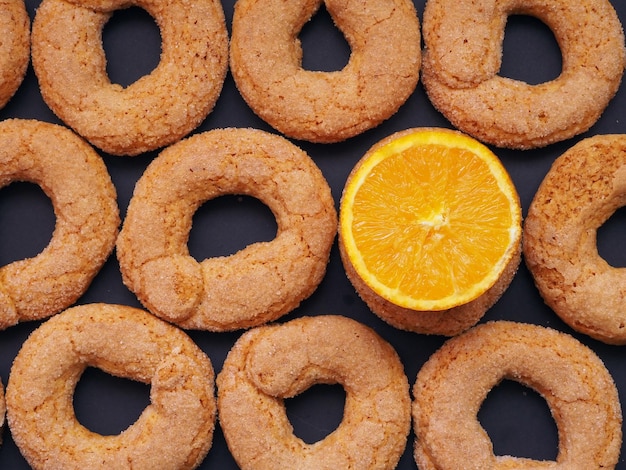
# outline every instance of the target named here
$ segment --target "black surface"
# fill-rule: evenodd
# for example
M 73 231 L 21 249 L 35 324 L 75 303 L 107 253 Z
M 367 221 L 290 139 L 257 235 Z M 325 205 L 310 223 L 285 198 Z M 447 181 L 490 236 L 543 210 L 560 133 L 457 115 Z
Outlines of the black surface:
M 478 416 L 492 438 L 496 453 L 548 459 L 556 457 L 558 442 L 557 431 L 544 401 L 533 391 L 508 380 L 491 392 Z M 303 315 L 342 314 L 371 326 L 394 346 L 402 358 L 410 384 L 414 383 L 418 369 L 445 339 L 398 331 L 382 322 L 360 301 L 345 276 L 335 244 L 326 276 L 315 293 L 281 322 Z M 270 211 L 254 199 L 227 196 L 207 203 L 196 214 L 189 247 L 197 258 L 231 253 L 253 241 L 271 239 L 276 227 Z M 340 144 L 320 145 L 297 142 L 310 155 L 325 174 L 337 203 L 348 171 L 372 144 L 397 130 L 419 126 L 450 126 L 429 102 L 420 84 L 397 114 L 377 128 Z M 51 204 L 36 186 L 23 183 L 0 189 L 0 265 L 36 253 L 47 243 L 55 222 Z M 77 416 L 84 425 L 101 434 L 116 434 L 134 421 L 148 402 L 149 387 L 89 369 L 81 380 L 75 394 Z M 159 52 L 159 32 L 151 17 L 138 7 L 115 13 L 103 34 L 112 80 L 127 85 L 156 66 Z M 546 325 L 572 334 L 593 349 L 603 359 L 614 378 L 622 396 L 626 391 L 626 348 L 608 346 L 575 333 L 544 305 L 523 264 L 509 289 L 482 321 L 504 319 Z M 554 78 L 560 71 L 561 57 L 551 32 L 535 18 L 512 16 L 506 31 L 502 74 L 536 83 Z M 538 186 L 554 159 L 583 137 L 603 133 L 626 133 L 626 91 L 622 88 L 595 126 L 582 136 L 535 151 L 494 150 L 510 172 L 522 200 L 524 215 Z M 339 423 L 344 396 L 341 387 L 317 386 L 286 404 L 297 435 L 310 442 L 322 438 Z M 346 63 L 349 52 L 344 39 L 333 27 L 329 16 L 323 9 L 303 31 L 304 64 L 307 69 L 338 70 Z M 215 109 L 195 132 L 226 126 L 271 129 L 251 112 L 237 91 L 229 74 Z M 139 306 L 135 296 L 123 286 L 115 256 L 111 257 L 79 303 L 104 302 Z M 157 152 L 131 158 L 103 155 L 117 189 L 120 208 L 123 217 L 137 179 Z M 10 117 L 31 118 L 60 123 L 42 101 L 32 67 L 20 90 L 0 114 L 0 120 Z M 615 266 L 626 267 L 623 243 L 626 230 L 626 210 L 620 210 L 599 230 L 599 252 Z M 25 338 L 39 323 L 19 324 L 0 333 L 0 376 L 6 385 L 12 360 Z M 219 372 L 225 356 L 240 333 L 188 333 L 208 355 Z M 212 449 L 200 468 L 237 469 L 217 426 Z M 0 468 L 19 469 L 28 468 L 6 429 L 0 453 Z M 412 433 L 398 469 L 416 469 L 411 450 L 413 439 Z M 232 0 L 223 2 L 229 30 L 233 12 Z M 622 20 L 626 20 L 626 2 L 612 1 Z M 32 19 L 38 2 L 29 0 L 27 6 Z M 420 20 L 425 0 L 415 0 Z M 626 469 L 624 451 L 617 468 Z

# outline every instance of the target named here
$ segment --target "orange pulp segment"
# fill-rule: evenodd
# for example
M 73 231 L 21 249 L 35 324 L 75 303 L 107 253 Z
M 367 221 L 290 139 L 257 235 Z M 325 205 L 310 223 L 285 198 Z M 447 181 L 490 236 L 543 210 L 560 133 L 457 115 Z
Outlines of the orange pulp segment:
M 394 304 L 414 310 L 443 310 L 475 300 L 495 283 L 518 248 L 521 237 L 521 207 L 516 189 L 501 161 L 484 144 L 453 130 L 425 128 L 399 132 L 375 145 L 360 161 L 349 176 L 341 199 L 339 236 L 344 253 L 360 278 L 376 293 Z

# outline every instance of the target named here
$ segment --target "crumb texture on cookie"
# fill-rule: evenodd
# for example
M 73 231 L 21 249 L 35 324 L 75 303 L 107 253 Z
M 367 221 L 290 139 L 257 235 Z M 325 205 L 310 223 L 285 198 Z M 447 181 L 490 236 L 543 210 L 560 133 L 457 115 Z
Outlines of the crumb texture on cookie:
M 626 135 L 598 135 L 580 141 L 557 158 L 541 183 L 530 205 L 524 225 L 523 243 L 525 260 L 542 297 L 561 319 L 574 329 L 601 341 L 612 344 L 626 344 L 626 268 L 612 266 L 599 255 L 597 244 L 597 231 L 614 213 L 617 209 L 626 205 Z
M 85 142 L 65 127 L 33 120 L 10 119 L 0 123 L 0 188 L 16 181 L 27 181 L 38 185 L 51 200 L 56 218 L 56 225 L 50 241 L 44 250 L 34 257 L 13 262 L 0 268 L 0 328 L 5 328 L 21 321 L 42 319 L 57 313 L 73 304 L 86 290 L 113 250 L 120 222 L 116 191 L 102 158 Z
M 313 469 L 366 468 L 393 469 L 404 451 L 410 426 L 410 401 L 407 378 L 395 350 L 371 329 L 351 319 L 341 316 L 323 315 L 318 317 L 302 317 L 280 325 L 261 326 L 244 333 L 231 350 L 217 379 L 220 421 L 229 449 L 242 469 L 254 470 L 284 468 Z M 308 444 L 295 436 L 285 410 L 284 399 L 297 395 L 318 383 L 342 385 L 346 393 L 344 416 L 337 429 L 318 442 Z
M 55 468 L 78 469 L 167 469 L 176 470 L 197 468 L 211 447 L 216 415 L 213 368 L 209 359 L 184 332 L 144 311 L 126 306 L 102 304 L 89 304 L 71 308 L 45 322 L 29 336 L 19 352 L 12 367 L 6 393 L 8 422 L 12 435 L 22 454 L 34 469 L 50 468 L 51 461 Z M 99 368 L 110 374 L 150 384 L 150 403 L 135 422 L 118 435 L 105 436 L 92 432 L 77 421 L 73 406 L 73 393 L 82 373 L 87 366 Z
M 337 214 L 329 186 L 320 170 L 306 153 L 282 137 L 255 129 L 218 129 L 198 134 L 167 148 L 152 162 L 136 185 L 117 244 L 117 251 L 124 282 L 151 312 L 184 328 L 223 331 L 252 327 L 276 319 L 292 310 L 313 293 L 324 276 L 337 228 Z M 278 230 L 275 238 L 268 242 L 256 242 L 229 256 L 195 260 L 189 253 L 187 243 L 194 212 L 206 201 L 224 194 L 237 194 L 255 197 L 268 206 L 276 218 Z
M 571 336 L 555 330 L 535 325 L 502 321 L 481 324 L 448 341 L 432 355 L 419 372 L 413 390 L 413 425 L 416 436 L 414 456 L 420 470 L 547 468 L 587 469 L 614 468 L 618 461 L 622 440 L 622 415 L 617 389 L 611 376 L 599 357 L 590 349 Z M 535 390 L 545 399 L 555 420 L 559 436 L 559 449 L 556 461 L 540 461 L 512 456 L 495 456 L 490 438 L 478 421 L 477 414 L 488 393 L 503 379 L 514 380 Z
M 30 20 L 23 0 L 4 0 L 0 5 L 0 108 L 4 107 L 13 96 L 21 84 L 25 76 L 30 59 Z
M 289 137 L 313 142 L 328 143 L 341 141 L 374 127 L 394 114 L 413 92 L 418 82 L 421 59 L 419 22 L 413 2 L 405 0 L 366 0 L 354 3 L 345 0 L 300 0 L 285 2 L 281 0 L 240 0 L 235 4 L 230 51 L 230 66 L 237 86 L 242 96 L 255 113 L 276 129 Z M 297 36 L 305 23 L 314 15 L 323 3 L 351 47 L 350 61 L 342 70 L 329 72 L 306 70 L 302 68 L 302 48 Z
M 537 148 L 575 136 L 589 129 L 598 119 L 617 91 L 622 79 L 625 63 L 624 32 L 616 12 L 608 0 L 584 0 L 573 2 L 569 0 L 429 0 L 425 7 L 423 21 L 424 48 L 422 78 L 427 93 L 434 106 L 457 128 L 493 145 L 520 149 Z M 530 15 L 544 22 L 553 32 L 562 54 L 562 72 L 555 80 L 535 85 L 499 76 L 505 27 L 508 16 L 513 14 Z
M 133 156 L 174 143 L 197 127 L 211 111 L 220 94 L 228 65 L 228 38 L 222 6 L 217 0 L 156 1 L 152 0 L 75 2 L 63 0 L 44 0 L 37 9 L 32 32 L 32 60 L 43 98 L 46 103 L 61 120 L 94 145 L 110 154 Z M 133 4 L 144 9 L 152 16 L 159 27 L 162 41 L 160 62 L 153 71 L 125 88 L 110 81 L 106 71 L 106 58 L 102 43 L 102 29 L 114 11 Z

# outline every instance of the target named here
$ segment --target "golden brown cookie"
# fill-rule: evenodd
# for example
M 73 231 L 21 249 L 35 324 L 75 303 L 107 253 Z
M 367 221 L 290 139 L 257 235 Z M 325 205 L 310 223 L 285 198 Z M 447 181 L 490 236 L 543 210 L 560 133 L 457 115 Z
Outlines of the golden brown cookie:
M 337 215 L 329 186 L 321 172 L 306 153 L 282 137 L 252 129 L 218 129 L 195 135 L 166 149 L 152 162 L 136 185 L 117 244 L 117 254 L 125 284 L 151 312 L 184 328 L 223 331 L 255 326 L 277 318 L 292 310 L 314 291 L 324 276 L 337 226 Z M 273 241 L 253 243 L 231 256 L 211 258 L 198 262 L 189 253 L 187 242 L 194 212 L 203 202 L 225 194 L 249 195 L 258 199 L 269 207 L 276 218 L 278 230 Z
M 618 460 L 622 439 L 620 402 L 615 384 L 601 360 L 588 348 L 569 335 L 535 325 L 501 321 L 480 325 L 459 336 L 449 340 L 427 361 L 418 374 L 413 390 L 413 424 L 416 436 L 414 455 L 420 470 L 497 469 L 557 468 L 562 469 L 614 468 Z M 491 389 L 504 379 L 514 380 L 535 390 L 546 400 L 557 426 L 560 446 L 556 462 L 541 461 L 511 456 L 494 456 L 491 440 L 477 419 L 478 410 Z
M 405 448 L 410 425 L 410 400 L 407 379 L 397 354 L 390 345 L 369 328 L 353 320 L 339 316 L 302 317 L 281 325 L 258 327 L 243 334 L 231 350 L 217 379 L 220 422 L 229 448 L 240 468 L 253 470 L 284 468 L 339 469 L 394 468 Z M 342 385 L 346 393 L 344 416 L 336 430 L 320 441 L 309 445 L 294 435 L 285 410 L 284 399 L 297 395 L 318 383 Z
M 171 144 L 195 129 L 211 111 L 221 91 L 228 64 L 228 41 L 222 5 L 216 0 L 199 0 L 191 2 L 168 0 L 87 0 L 83 1 L 45 0 L 39 6 L 33 23 L 32 42 L 32 60 L 44 100 L 58 117 L 98 148 L 115 155 L 135 155 Z M 114 10 L 134 5 L 145 9 L 155 20 L 160 29 L 162 42 L 160 62 L 152 72 L 125 88 L 110 82 L 106 72 L 106 58 L 102 43 L 102 29 Z
M 569 149 L 554 162 L 532 200 L 524 225 L 523 241 L 525 261 L 545 302 L 573 329 L 607 343 L 626 344 L 626 269 L 610 266 L 598 253 L 596 234 L 598 230 L 616 210 L 626 204 L 626 135 L 598 135 L 581 141 Z
M 56 225 L 50 241 L 46 248 L 34 257 L 13 262 L 0 268 L 0 330 L 22 321 L 41 319 L 57 313 L 75 302 L 83 294 L 114 248 L 120 222 L 115 189 L 105 165 L 100 156 L 85 142 L 67 128 L 38 121 L 13 119 L 0 122 L 0 188 L 16 181 L 26 181 L 39 185 L 52 202 L 56 218 Z
M 300 0 L 287 2 L 280 0 L 240 0 L 235 4 L 230 51 L 230 67 L 241 95 L 256 114 L 276 129 L 290 137 L 314 142 L 329 143 L 341 141 L 374 127 L 394 114 L 416 88 L 421 60 L 419 21 L 413 3 L 407 0 L 366 0 L 355 3 L 344 0 L 324 0 L 324 5 L 349 44 L 352 52 L 348 63 L 341 71 L 325 72 L 302 69 L 302 50 L 298 35 L 303 26 L 322 5 L 322 0 Z
M 117 305 L 91 304 L 74 307 L 50 319 L 31 334 L 16 357 L 12 367 L 6 393 L 8 422 L 13 438 L 26 459 L 33 468 L 98 469 L 192 469 L 197 467 L 211 447 L 215 420 L 214 374 L 210 361 L 191 339 L 180 330 L 139 309 Z M 96 367 L 112 375 L 151 384 L 150 403 L 134 424 L 118 435 L 103 436 L 89 430 L 77 421 L 73 406 L 73 392 L 86 367 Z
M 434 106 L 457 128 L 495 146 L 523 149 L 540 147 L 575 136 L 589 129 L 597 120 L 617 91 L 624 71 L 625 61 L 624 35 L 619 19 L 609 0 L 552 0 L 429 0 L 426 4 L 423 20 L 424 49 L 422 79 L 428 95 Z M 561 74 L 555 80 L 535 85 L 499 76 L 504 33 L 507 17 L 514 14 L 531 15 L 544 22 L 552 31 L 561 49 L 563 66 Z
M 4 107 L 20 86 L 24 78 L 30 59 L 30 20 L 23 0 L 4 0 L 0 5 L 0 108 Z

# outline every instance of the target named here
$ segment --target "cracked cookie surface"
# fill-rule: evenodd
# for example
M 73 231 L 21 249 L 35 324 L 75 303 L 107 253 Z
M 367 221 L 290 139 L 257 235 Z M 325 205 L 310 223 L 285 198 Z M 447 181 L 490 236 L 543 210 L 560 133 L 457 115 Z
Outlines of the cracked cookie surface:
M 25 76 L 30 59 L 30 20 L 23 0 L 5 0 L 0 5 L 0 50 L 0 108 L 4 107 L 20 86 Z
M 423 26 L 424 45 L 422 80 L 431 102 L 455 127 L 487 143 L 502 147 L 521 149 L 537 148 L 575 136 L 587 130 L 595 123 L 617 91 L 624 71 L 625 61 L 624 33 L 619 19 L 609 0 L 557 1 L 535 0 L 428 0 L 424 11 Z M 498 75 L 501 65 L 504 34 L 508 15 L 528 15 L 538 18 L 551 29 L 561 50 L 563 67 L 559 76 L 554 80 L 534 85 Z
M 56 219 L 55 228 L 49 243 L 43 251 L 34 257 L 16 261 L 0 267 L 0 328 L 6 328 L 22 321 L 42 319 L 57 313 L 73 304 L 86 290 L 113 250 L 120 222 L 116 192 L 104 162 L 94 149 L 68 129 L 62 126 L 31 120 L 12 119 L 0 122 L 0 188 L 16 181 L 36 183 L 51 200 Z
M 354 3 L 346 0 L 302 0 L 286 2 L 279 0 L 239 0 L 235 6 L 230 52 L 230 67 L 241 95 L 255 113 L 276 129 L 289 137 L 313 142 L 328 143 L 341 141 L 374 127 L 394 114 L 413 92 L 417 84 L 421 60 L 419 21 L 413 3 L 405 0 L 366 0 Z M 298 35 L 303 26 L 315 13 L 323 3 L 351 47 L 350 59 L 342 70 L 329 72 L 306 70 L 302 68 L 302 50 Z
M 211 111 L 220 94 L 228 65 L 228 38 L 222 6 L 217 0 L 190 0 L 178 1 L 134 0 L 88 1 L 44 0 L 39 6 L 33 23 L 32 40 L 32 61 L 44 100 L 57 116 L 95 146 L 110 154 L 131 156 L 172 144 L 196 128 Z M 162 40 L 160 62 L 153 71 L 125 88 L 110 81 L 106 71 L 106 58 L 102 43 L 102 30 L 114 11 L 131 5 L 142 7 L 153 17 L 159 28 Z
M 142 310 L 119 305 L 89 304 L 71 308 L 47 321 L 34 331 L 24 343 L 13 364 L 6 393 L 8 422 L 13 437 L 21 452 L 33 468 L 98 469 L 164 469 L 179 470 L 196 468 L 210 449 L 215 423 L 214 373 L 209 359 L 184 332 Z M 78 422 L 73 409 L 73 393 L 82 373 L 88 367 L 97 367 L 109 374 L 150 384 L 150 403 L 135 422 L 118 435 L 101 435 L 91 431 Z
M 335 315 L 324 315 L 316 317 L 302 317 L 280 325 L 261 326 L 244 333 L 231 350 L 217 379 L 220 421 L 228 446 L 241 469 L 256 470 L 282 468 L 315 469 L 394 469 L 404 451 L 410 426 L 410 400 L 407 379 L 402 365 L 394 349 L 371 329 L 351 319 Z M 309 445 L 296 436 L 286 414 L 284 399 L 292 397 L 319 383 L 326 384 L 341 384 L 346 394 L 343 419 L 337 428 L 322 440 Z
M 166 149 L 153 161 L 136 185 L 117 244 L 117 251 L 124 282 L 151 312 L 184 328 L 221 331 L 252 327 L 276 319 L 292 310 L 315 290 L 324 276 L 337 228 L 337 215 L 330 189 L 320 170 L 306 153 L 282 137 L 254 129 L 217 129 L 193 136 Z M 189 253 L 187 243 L 193 215 L 199 206 L 210 199 L 227 194 L 247 195 L 257 198 L 272 210 L 278 226 L 276 237 L 268 242 L 256 242 L 229 256 L 195 260 Z
M 414 455 L 419 468 L 424 470 L 553 468 L 571 469 L 614 468 L 618 460 L 622 439 L 622 415 L 617 389 L 609 372 L 596 354 L 573 337 L 549 328 L 528 324 L 500 321 L 480 325 L 448 341 L 432 355 L 419 372 L 413 390 L 413 425 L 416 436 Z M 495 456 L 490 439 L 478 420 L 477 414 L 488 393 L 503 379 L 514 380 L 535 390 L 546 400 L 557 426 L 560 446 L 556 461 L 541 461 L 511 456 Z
M 524 225 L 523 241 L 525 261 L 546 304 L 573 329 L 609 344 L 626 344 L 626 269 L 612 266 L 598 252 L 597 231 L 618 209 L 626 204 L 626 135 L 600 135 L 581 140 L 557 158 L 541 183 L 530 205 Z

